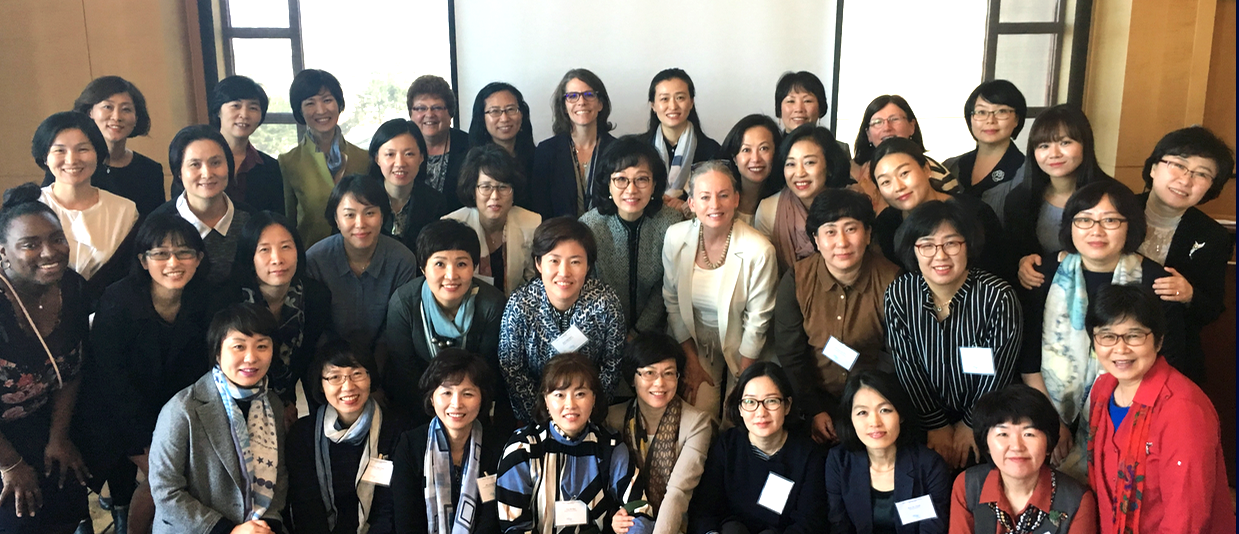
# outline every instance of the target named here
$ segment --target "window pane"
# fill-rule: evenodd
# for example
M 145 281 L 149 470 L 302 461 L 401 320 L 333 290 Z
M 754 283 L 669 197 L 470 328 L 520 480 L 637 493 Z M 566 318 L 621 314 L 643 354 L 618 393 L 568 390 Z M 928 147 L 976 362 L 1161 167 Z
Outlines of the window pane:
M 269 99 L 268 113 L 291 112 L 288 100 L 288 90 L 293 77 L 291 53 L 291 41 L 287 39 L 232 39 L 234 74 L 251 77 L 264 89 Z
M 1035 22 L 1057 22 L 1057 13 L 1060 0 L 1005 0 L 1001 2 L 999 21 L 1001 23 Z
M 236 28 L 289 28 L 288 0 L 230 0 L 228 4 L 230 26 Z
M 1052 105 L 1050 101 L 1053 78 L 1052 66 L 1056 51 L 1056 34 L 1000 34 L 998 36 L 995 67 L 995 78 L 1010 80 L 1024 94 L 1028 107 Z
M 250 141 L 257 149 L 274 157 L 290 150 L 298 143 L 296 124 L 280 124 L 264 123 L 250 136 Z

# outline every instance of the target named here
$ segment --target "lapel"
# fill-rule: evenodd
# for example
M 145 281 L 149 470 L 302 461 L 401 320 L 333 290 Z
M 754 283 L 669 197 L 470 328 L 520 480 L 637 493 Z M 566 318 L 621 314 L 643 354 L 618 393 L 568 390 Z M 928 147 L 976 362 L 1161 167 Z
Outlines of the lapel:
M 920 485 L 916 484 L 915 475 L 916 465 L 919 458 L 917 446 L 896 448 L 896 461 L 894 477 L 894 502 L 896 503 L 922 496 L 918 493 L 923 491 Z M 943 513 L 945 510 L 937 510 L 936 513 Z
M 719 289 L 718 314 L 719 336 L 725 352 L 739 347 L 730 347 L 727 341 L 729 331 L 729 321 L 731 317 L 732 303 L 745 259 L 745 251 L 741 245 L 745 238 L 744 229 L 741 222 L 737 220 L 733 224 L 737 225 L 737 231 L 733 232 L 728 261 L 724 262 L 721 285 Z
M 687 232 L 680 241 L 680 251 L 678 256 L 677 295 L 680 303 L 679 308 L 683 323 L 694 339 L 696 338 L 695 325 L 692 309 L 692 278 L 697 247 L 697 233 L 699 229 L 700 222 L 695 219 L 692 223 L 687 226 Z M 724 331 L 720 322 L 720 332 Z
M 1190 263 L 1192 259 L 1191 248 L 1196 243 L 1195 239 L 1204 237 L 1195 223 L 1191 208 L 1181 218 L 1169 245 L 1165 262 L 1166 266 L 1179 266 Z
M 849 518 L 853 520 L 856 532 L 869 532 L 872 528 L 872 506 L 869 490 L 872 486 L 869 470 L 869 463 L 866 450 L 848 451 L 851 458 L 849 473 L 849 486 L 852 490 L 845 492 L 845 505 L 848 511 Z M 899 488 L 899 481 L 896 479 L 896 492 Z
M 223 401 L 215 387 L 210 374 L 206 373 L 194 386 L 193 397 L 201 403 L 196 407 L 195 412 L 207 435 L 218 460 L 223 465 L 238 489 L 242 489 L 248 486 L 242 474 L 240 463 L 227 416 L 222 405 Z

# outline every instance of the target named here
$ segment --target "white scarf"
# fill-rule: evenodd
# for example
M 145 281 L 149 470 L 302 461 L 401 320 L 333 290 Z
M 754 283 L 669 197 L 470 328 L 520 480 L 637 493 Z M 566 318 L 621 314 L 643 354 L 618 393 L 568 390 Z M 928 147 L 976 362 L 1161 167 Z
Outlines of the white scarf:
M 687 185 L 687 181 L 691 171 L 696 144 L 695 131 L 697 127 L 690 123 L 677 141 L 674 155 L 669 157 L 667 150 L 662 128 L 657 126 L 653 141 L 653 145 L 667 166 L 668 170 L 667 188 L 663 195 L 677 198 L 682 195 Z
M 317 441 L 315 456 L 321 496 L 328 514 L 328 527 L 334 530 L 338 512 L 335 507 L 330 456 L 328 450 L 328 442 L 338 443 L 345 442 L 354 444 L 363 439 L 365 444 L 354 480 L 358 502 L 358 534 L 366 534 L 369 528 L 368 517 L 371 510 L 375 484 L 361 479 L 367 468 L 371 458 L 379 458 L 378 448 L 379 434 L 382 423 L 382 412 L 373 399 L 368 399 L 362 415 L 347 428 L 337 429 L 338 411 L 328 404 L 319 408 L 317 416 L 318 422 L 317 427 L 322 429 L 322 433 Z

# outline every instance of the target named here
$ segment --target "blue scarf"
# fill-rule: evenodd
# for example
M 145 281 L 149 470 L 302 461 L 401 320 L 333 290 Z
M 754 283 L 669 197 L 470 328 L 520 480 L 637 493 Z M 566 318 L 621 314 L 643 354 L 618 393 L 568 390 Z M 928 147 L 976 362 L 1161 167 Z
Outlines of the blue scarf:
M 212 378 L 223 402 L 243 476 L 249 483 L 245 497 L 247 521 L 261 519 L 270 506 L 273 499 L 278 474 L 278 442 L 275 430 L 277 424 L 283 424 L 276 420 L 267 392 L 267 377 L 262 379 L 252 388 L 242 388 L 228 380 L 218 365 L 211 369 Z M 240 408 L 235 401 L 250 402 L 248 418 L 243 418 Z
M 438 304 L 427 280 L 422 285 L 421 293 L 422 307 L 426 317 L 431 323 L 435 334 L 441 337 L 461 340 L 460 347 L 463 348 L 465 336 L 470 328 L 474 313 L 476 297 L 479 289 L 476 285 L 472 286 L 458 308 L 454 318 L 448 317 Z
M 466 446 L 458 506 L 452 511 L 451 451 L 446 432 L 436 416 L 429 425 L 423 469 L 425 485 L 423 489 L 426 502 L 427 532 L 431 534 L 469 534 L 472 530 L 476 513 L 481 504 L 480 495 L 477 482 L 482 468 L 480 461 L 482 436 L 482 424 L 475 420 L 472 425 L 470 440 Z

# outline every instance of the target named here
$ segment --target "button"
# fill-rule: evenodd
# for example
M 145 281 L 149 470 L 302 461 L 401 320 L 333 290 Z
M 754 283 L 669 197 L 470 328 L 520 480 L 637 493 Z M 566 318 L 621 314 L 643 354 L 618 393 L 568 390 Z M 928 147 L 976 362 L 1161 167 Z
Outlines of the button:
M 837 320 L 841 320 L 842 318 L 841 316 L 837 316 Z

